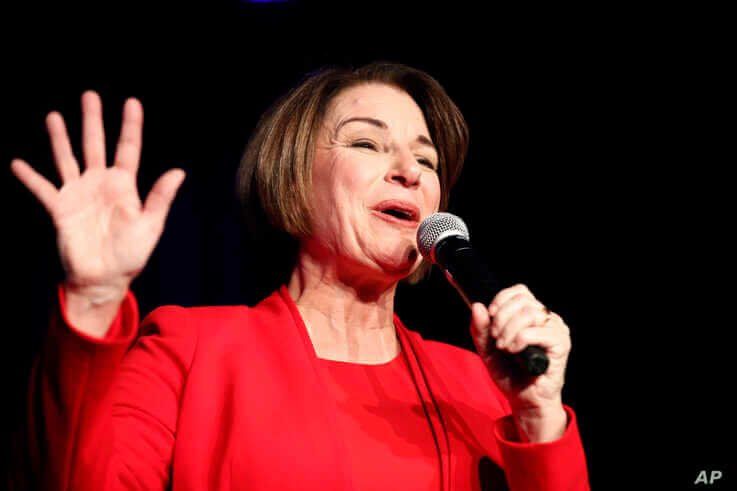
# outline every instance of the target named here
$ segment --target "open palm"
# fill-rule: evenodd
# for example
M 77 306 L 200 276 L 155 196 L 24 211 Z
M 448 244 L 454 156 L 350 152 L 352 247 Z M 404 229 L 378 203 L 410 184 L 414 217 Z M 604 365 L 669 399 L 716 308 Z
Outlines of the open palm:
M 181 169 L 172 169 L 163 174 L 154 185 L 143 205 L 140 199 L 136 184 L 141 149 L 143 110 L 139 101 L 133 98 L 126 101 L 121 132 L 112 166 L 106 166 L 105 141 L 100 97 L 90 90 L 82 95 L 83 129 L 83 150 L 85 169 L 82 173 L 74 156 L 63 119 L 56 111 L 49 114 L 46 121 L 57 169 L 63 185 L 58 189 L 23 160 L 15 159 L 11 164 L 11 170 L 45 207 L 51 217 L 57 233 L 57 244 L 67 283 L 78 288 L 111 287 L 125 289 L 144 267 L 162 233 L 165 220 L 174 197 L 185 176 Z

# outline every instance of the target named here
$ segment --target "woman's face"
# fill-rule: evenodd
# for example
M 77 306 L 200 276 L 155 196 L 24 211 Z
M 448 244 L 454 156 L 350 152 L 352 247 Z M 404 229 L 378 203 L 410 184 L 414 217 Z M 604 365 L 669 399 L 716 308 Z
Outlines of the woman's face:
M 328 255 L 325 260 L 336 261 L 341 269 L 349 274 L 389 277 L 394 281 L 406 276 L 419 265 L 421 258 L 416 249 L 416 232 L 420 222 L 439 208 L 440 186 L 437 172 L 438 158 L 421 110 L 409 95 L 397 88 L 380 84 L 364 84 L 342 91 L 330 103 L 325 119 L 319 131 L 312 171 L 313 182 L 312 237 L 306 243 L 313 253 Z

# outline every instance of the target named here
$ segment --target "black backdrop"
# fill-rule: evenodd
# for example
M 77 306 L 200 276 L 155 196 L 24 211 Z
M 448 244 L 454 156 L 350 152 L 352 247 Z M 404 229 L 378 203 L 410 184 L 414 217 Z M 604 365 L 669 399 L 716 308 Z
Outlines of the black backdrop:
M 263 286 L 270 273 L 251 253 L 251 242 L 240 225 L 232 183 L 240 155 L 261 111 L 308 72 L 328 64 L 357 65 L 380 58 L 423 68 L 440 81 L 465 114 L 471 130 L 471 146 L 464 173 L 451 198 L 450 210 L 466 219 L 475 244 L 504 283 L 522 282 L 571 325 L 573 346 L 563 398 L 577 411 L 595 489 L 691 489 L 700 470 L 722 470 L 722 487 L 735 482 L 734 454 L 726 450 L 735 428 L 727 398 L 734 385 L 727 335 L 734 326 L 728 232 L 733 224 L 728 166 L 734 164 L 734 153 L 727 151 L 729 74 L 728 37 L 719 12 L 593 7 L 490 9 L 422 4 L 401 12 L 390 4 L 312 6 L 302 2 L 259 4 L 212 2 L 194 7 L 171 7 L 166 14 L 130 4 L 103 10 L 57 8 L 51 12 L 37 5 L 5 17 L 9 29 L 3 32 L 0 159 L 7 167 L 2 176 L 5 337 L 1 373 L 7 377 L 1 460 L 19 489 L 23 487 L 24 388 L 31 360 L 43 338 L 47 316 L 61 274 L 52 226 L 40 204 L 8 171 L 11 157 L 22 157 L 58 184 L 44 127 L 44 116 L 53 109 L 63 112 L 79 155 L 80 95 L 86 88 L 101 92 L 109 148 L 117 141 L 123 100 L 130 95 L 142 99 L 145 111 L 144 150 L 138 183 L 143 196 L 164 170 L 179 166 L 189 173 L 170 213 L 165 232 L 146 269 L 132 285 L 144 315 L 163 303 L 186 305 L 253 303 L 265 294 Z M 408 325 L 425 336 L 472 349 L 465 307 L 438 273 L 421 285 L 400 288 L 396 307 Z

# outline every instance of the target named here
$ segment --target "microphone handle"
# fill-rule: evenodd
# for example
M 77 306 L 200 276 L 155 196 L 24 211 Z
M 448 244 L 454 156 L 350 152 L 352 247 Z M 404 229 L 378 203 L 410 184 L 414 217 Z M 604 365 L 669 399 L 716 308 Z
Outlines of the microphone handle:
M 440 241 L 435 247 L 434 251 L 436 263 L 441 267 L 450 283 L 454 286 L 469 307 L 476 301 L 488 306 L 501 288 L 482 260 L 474 251 L 469 241 L 457 236 L 451 236 Z M 515 354 L 500 352 L 502 356 L 511 357 L 513 362 L 527 375 L 538 376 L 546 372 L 549 364 L 549 360 L 544 349 L 537 345 L 529 345 L 522 351 Z

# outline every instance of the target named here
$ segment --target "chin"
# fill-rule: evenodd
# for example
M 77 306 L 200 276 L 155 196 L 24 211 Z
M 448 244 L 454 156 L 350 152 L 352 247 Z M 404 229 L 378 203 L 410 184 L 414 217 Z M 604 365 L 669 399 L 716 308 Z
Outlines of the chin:
M 408 246 L 402 254 L 389 254 L 378 257 L 376 262 L 384 273 L 400 279 L 408 276 L 415 271 L 421 262 L 421 258 L 418 252 L 414 246 Z

